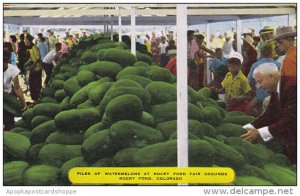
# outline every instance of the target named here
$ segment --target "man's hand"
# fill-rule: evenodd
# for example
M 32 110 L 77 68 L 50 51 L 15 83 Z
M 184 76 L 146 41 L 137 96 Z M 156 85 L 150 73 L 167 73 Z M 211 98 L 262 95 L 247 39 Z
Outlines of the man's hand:
M 246 141 L 251 142 L 256 141 L 260 136 L 260 135 L 257 129 L 251 128 L 246 129 L 247 131 L 248 132 L 240 136 L 240 138 Z

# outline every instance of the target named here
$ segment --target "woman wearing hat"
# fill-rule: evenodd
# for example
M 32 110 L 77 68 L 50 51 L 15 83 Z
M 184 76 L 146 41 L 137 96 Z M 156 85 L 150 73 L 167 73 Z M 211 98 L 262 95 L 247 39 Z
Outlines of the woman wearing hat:
M 255 48 L 253 44 L 254 41 L 252 37 L 248 36 L 244 37 L 246 38 L 243 38 L 244 41 L 242 47 L 242 53 L 244 61 L 243 60 L 242 69 L 243 74 L 247 76 L 250 70 L 252 65 L 256 62 L 257 58 L 257 53 Z
M 29 83 L 30 95 L 33 101 L 36 102 L 38 99 L 39 98 L 42 85 L 42 63 L 40 53 L 38 47 L 31 41 L 33 41 L 33 37 L 29 34 L 25 36 L 25 44 L 27 48 L 30 55 L 30 57 L 28 61 L 25 64 L 26 69 L 29 70 Z

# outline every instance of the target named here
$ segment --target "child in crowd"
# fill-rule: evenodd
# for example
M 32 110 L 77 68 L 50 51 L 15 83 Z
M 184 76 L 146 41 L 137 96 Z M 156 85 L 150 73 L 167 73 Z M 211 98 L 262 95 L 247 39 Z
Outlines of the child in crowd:
M 215 54 L 214 57 L 209 65 L 209 69 L 213 74 L 213 79 L 208 86 L 216 87 L 217 88 L 221 88 L 221 83 L 225 77 L 225 76 L 228 72 L 227 60 L 228 59 L 223 56 L 223 52 L 222 48 L 218 48 L 215 50 Z
M 225 93 L 226 110 L 231 111 L 240 111 L 245 113 L 248 114 L 248 103 L 251 99 L 252 97 L 252 93 L 249 83 L 248 85 L 247 77 L 243 74 L 241 70 L 241 66 L 243 61 L 243 59 L 242 55 L 236 52 L 235 52 L 230 55 L 228 60 L 227 63 L 229 71 L 226 75 L 224 79 L 221 84 L 222 85 L 222 89 L 217 89 L 213 87 L 211 89 L 216 92 L 221 93 L 219 94 Z

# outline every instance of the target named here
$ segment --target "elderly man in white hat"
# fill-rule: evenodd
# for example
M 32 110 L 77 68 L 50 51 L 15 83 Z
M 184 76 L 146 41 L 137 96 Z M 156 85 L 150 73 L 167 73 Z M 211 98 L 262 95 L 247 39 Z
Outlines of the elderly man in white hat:
M 257 83 L 257 87 L 262 89 L 271 94 L 270 102 L 265 112 L 251 123 L 244 126 L 243 128 L 248 132 L 240 136 L 243 139 L 250 142 L 257 141 L 260 137 L 264 142 L 269 142 L 274 139 L 283 139 L 283 146 L 281 152 L 289 158 L 294 165 L 297 159 L 297 87 L 293 80 L 294 79 L 289 79 L 282 75 L 280 77 L 280 72 L 275 64 L 271 63 L 264 63 L 255 68 L 253 75 Z M 293 35 L 291 30 L 289 36 Z M 284 38 L 283 36 L 276 36 L 277 37 Z M 278 34 L 283 35 L 283 33 Z

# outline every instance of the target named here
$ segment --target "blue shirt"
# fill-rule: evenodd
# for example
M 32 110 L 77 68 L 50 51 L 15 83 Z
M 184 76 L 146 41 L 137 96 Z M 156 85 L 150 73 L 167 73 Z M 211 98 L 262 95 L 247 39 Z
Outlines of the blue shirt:
M 212 71 L 216 70 L 218 68 L 223 65 L 227 65 L 227 58 L 223 57 L 221 57 L 221 59 L 214 58 L 211 62 L 209 66 L 209 69 Z
M 279 71 L 281 68 L 281 63 L 272 59 L 273 58 L 261 58 L 260 60 L 253 64 L 250 70 L 247 78 L 249 83 L 251 87 L 252 86 L 256 84 L 255 80 L 252 75 L 256 67 L 261 64 L 266 63 L 275 63 L 273 64 L 277 65 Z M 256 90 L 256 96 L 257 100 L 262 101 L 267 97 L 270 95 L 270 94 L 263 90 L 264 89 L 258 88 Z
M 17 65 L 16 60 L 16 56 L 14 52 L 11 52 L 11 60 L 10 64 L 15 65 Z
M 47 42 L 41 42 L 36 46 L 40 49 L 39 50 L 41 57 L 41 59 L 42 61 L 47 54 L 48 52 L 48 47 L 46 43 Z

